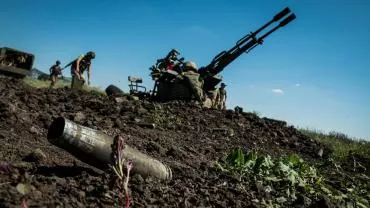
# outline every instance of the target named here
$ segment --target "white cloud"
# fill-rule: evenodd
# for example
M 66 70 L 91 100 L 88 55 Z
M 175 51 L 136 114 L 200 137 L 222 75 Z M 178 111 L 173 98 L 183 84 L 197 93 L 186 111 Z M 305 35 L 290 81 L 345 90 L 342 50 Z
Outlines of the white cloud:
M 211 30 L 206 27 L 199 25 L 193 25 L 189 27 L 189 31 L 194 33 L 200 36 L 205 36 L 212 37 L 212 38 L 216 36 L 216 33 L 215 33 Z
M 277 89 L 279 88 L 276 89 L 272 89 L 272 92 L 278 94 L 284 94 L 284 91 L 281 89 Z
M 300 87 L 302 85 L 300 83 L 296 83 L 295 85 L 296 87 Z

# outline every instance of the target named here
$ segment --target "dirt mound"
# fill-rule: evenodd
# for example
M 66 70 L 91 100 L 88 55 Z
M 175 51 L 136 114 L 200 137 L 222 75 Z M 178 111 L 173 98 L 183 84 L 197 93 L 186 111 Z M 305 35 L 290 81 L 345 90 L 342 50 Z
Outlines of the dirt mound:
M 117 98 L 109 98 L 103 95 L 81 92 L 68 89 L 37 89 L 27 86 L 20 80 L 0 77 L 0 157 L 3 162 L 0 166 L 0 207 L 20 206 L 23 197 L 15 187 L 20 183 L 27 184 L 29 191 L 26 198 L 29 206 L 48 207 L 115 207 L 117 203 L 117 189 L 113 188 L 108 174 L 80 162 L 65 151 L 50 144 L 47 140 L 47 130 L 53 119 L 62 116 L 82 125 L 103 131 L 109 135 L 115 136 L 120 133 L 125 136 L 125 141 L 131 146 L 169 165 L 173 172 L 173 181 L 161 182 L 153 178 L 144 179 L 138 175 L 134 175 L 129 183 L 135 207 L 249 207 L 251 195 L 256 194 L 254 190 L 241 191 L 232 178 L 221 173 L 213 167 L 213 162 L 222 157 L 234 147 L 239 147 L 272 155 L 282 155 L 299 152 L 304 158 L 312 161 L 316 158 L 325 157 L 330 151 L 318 142 L 302 134 L 292 126 L 287 126 L 285 122 L 259 117 L 250 113 L 238 113 L 231 111 L 224 112 L 200 108 L 196 105 L 177 101 L 163 104 L 137 101 L 129 97 Z

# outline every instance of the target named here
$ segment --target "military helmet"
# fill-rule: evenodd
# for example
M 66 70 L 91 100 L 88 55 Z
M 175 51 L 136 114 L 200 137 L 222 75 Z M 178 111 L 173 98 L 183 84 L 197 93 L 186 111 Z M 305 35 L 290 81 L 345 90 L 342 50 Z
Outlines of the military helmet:
M 180 54 L 178 50 L 174 49 L 173 49 L 169 52 L 171 53 L 175 53 L 173 54 L 179 55 Z
M 60 65 L 61 63 L 58 59 L 56 62 L 57 65 Z
M 93 60 L 95 57 L 95 52 L 91 51 L 89 51 L 86 55 L 91 57 Z
M 188 62 L 184 62 L 186 63 L 184 64 L 186 69 L 191 69 L 189 70 L 197 71 L 198 69 L 195 63 L 196 62 L 190 61 L 186 61 Z

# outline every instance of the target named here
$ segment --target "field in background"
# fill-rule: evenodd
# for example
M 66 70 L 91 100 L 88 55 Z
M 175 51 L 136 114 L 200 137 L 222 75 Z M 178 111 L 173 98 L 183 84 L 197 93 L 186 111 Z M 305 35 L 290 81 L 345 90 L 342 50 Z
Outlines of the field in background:
M 341 160 L 346 158 L 351 152 L 355 153 L 364 157 L 370 158 L 370 142 L 365 140 L 359 139 L 353 139 L 342 133 L 336 132 L 331 132 L 327 134 L 321 132 L 317 130 L 303 129 L 301 129 L 301 132 L 325 144 L 330 146 L 333 150 L 333 158 L 337 160 Z
M 36 88 L 46 88 L 50 87 L 51 80 L 43 80 L 35 79 L 31 77 L 26 77 L 25 79 L 24 77 L 24 82 L 29 85 Z M 55 85 L 54 88 L 70 88 L 71 86 L 71 82 L 64 79 L 58 79 L 58 80 Z M 87 91 L 100 94 L 105 94 L 104 90 L 98 87 L 93 86 L 89 86 L 85 85 L 84 88 L 85 91 Z
M 24 77 L 24 82 L 29 85 L 33 87 L 40 88 L 46 88 L 50 87 L 51 80 L 41 80 L 35 79 L 31 77 L 26 77 L 25 79 Z M 59 88 L 70 87 L 71 85 L 72 84 L 68 81 L 62 79 L 58 79 L 58 80 L 55 85 L 54 88 Z

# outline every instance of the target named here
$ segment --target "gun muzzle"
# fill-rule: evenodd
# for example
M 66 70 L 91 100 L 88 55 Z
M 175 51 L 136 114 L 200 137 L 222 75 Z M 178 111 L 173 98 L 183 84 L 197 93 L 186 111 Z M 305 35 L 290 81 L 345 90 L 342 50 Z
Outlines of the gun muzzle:
M 290 13 L 290 9 L 287 7 L 280 12 L 274 16 L 273 21 L 278 21 L 288 14 Z
M 60 116 L 59 118 L 55 119 L 49 128 L 48 133 L 48 141 L 57 146 L 64 149 L 80 160 L 88 164 L 103 170 L 105 170 L 115 163 L 112 158 L 112 150 L 113 138 L 100 131 L 79 125 Z M 124 158 L 133 162 L 133 167 L 132 172 L 142 175 L 143 177 L 152 176 L 164 180 L 172 180 L 172 171 L 168 166 L 153 158 L 136 150 L 125 144 L 125 147 L 123 151 Z
M 282 27 L 286 25 L 295 19 L 296 19 L 296 15 L 294 13 L 290 15 L 279 23 L 279 26 Z

